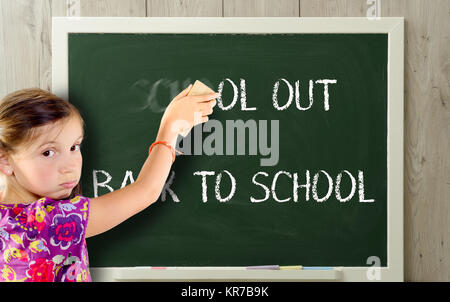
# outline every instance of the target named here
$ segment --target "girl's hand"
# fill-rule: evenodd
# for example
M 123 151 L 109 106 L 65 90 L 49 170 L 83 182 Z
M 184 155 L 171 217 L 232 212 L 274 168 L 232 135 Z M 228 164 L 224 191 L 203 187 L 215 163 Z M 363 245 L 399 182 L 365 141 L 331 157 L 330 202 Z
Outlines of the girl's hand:
M 158 140 L 164 140 L 173 145 L 176 143 L 177 136 L 182 132 L 190 131 L 195 125 L 208 121 L 208 116 L 213 112 L 213 108 L 216 104 L 215 98 L 219 96 L 219 93 L 215 93 L 206 95 L 194 96 L 187 96 L 188 92 L 192 85 L 190 85 L 173 99 L 168 106 L 165 111 L 162 118 L 158 135 Z

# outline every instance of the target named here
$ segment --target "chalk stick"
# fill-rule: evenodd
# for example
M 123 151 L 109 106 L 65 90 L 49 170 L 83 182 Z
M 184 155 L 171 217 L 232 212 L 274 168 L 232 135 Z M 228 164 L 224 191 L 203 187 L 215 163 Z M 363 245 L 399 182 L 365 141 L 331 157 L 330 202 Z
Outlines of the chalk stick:
M 190 96 L 194 96 L 212 94 L 216 92 L 200 81 L 196 80 L 194 84 L 189 91 L 187 95 Z M 187 128 L 180 131 L 180 135 L 182 135 L 184 137 L 190 132 L 191 128 Z
M 250 266 L 246 268 L 249 270 L 258 270 L 260 269 L 265 270 L 278 270 L 280 269 L 279 265 L 266 265 L 262 266 Z
M 334 268 L 332 267 L 305 267 L 305 266 L 301 269 L 306 270 L 334 270 Z
M 280 266 L 280 270 L 302 270 L 302 266 Z

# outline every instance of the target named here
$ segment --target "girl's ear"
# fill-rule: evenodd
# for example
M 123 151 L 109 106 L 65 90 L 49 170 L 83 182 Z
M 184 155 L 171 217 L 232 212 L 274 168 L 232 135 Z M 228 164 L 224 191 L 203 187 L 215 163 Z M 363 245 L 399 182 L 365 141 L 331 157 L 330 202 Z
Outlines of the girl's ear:
M 0 170 L 4 175 L 8 176 L 12 175 L 13 171 L 12 167 L 9 161 L 9 159 L 7 155 L 4 151 L 0 150 Z

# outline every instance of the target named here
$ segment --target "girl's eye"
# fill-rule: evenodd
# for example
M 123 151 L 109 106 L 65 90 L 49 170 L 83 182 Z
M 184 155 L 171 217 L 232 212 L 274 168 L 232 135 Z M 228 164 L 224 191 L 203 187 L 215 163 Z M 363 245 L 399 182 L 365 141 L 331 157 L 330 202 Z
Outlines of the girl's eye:
M 78 146 L 78 152 L 80 150 L 81 146 L 81 144 L 76 144 L 75 147 Z
M 81 147 L 81 144 L 77 144 L 75 145 L 71 148 L 71 151 L 75 151 L 79 151 Z M 52 156 L 48 156 L 50 155 L 50 151 L 51 152 L 55 153 L 54 152 L 53 150 L 48 150 L 42 153 L 45 157 L 50 157 Z M 72 150 L 73 148 L 73 147 L 77 147 L 78 145 L 78 150 Z
M 44 152 L 43 151 L 43 155 L 46 157 L 50 157 L 47 155 L 51 152 L 55 153 L 53 152 L 55 151 L 49 150 Z

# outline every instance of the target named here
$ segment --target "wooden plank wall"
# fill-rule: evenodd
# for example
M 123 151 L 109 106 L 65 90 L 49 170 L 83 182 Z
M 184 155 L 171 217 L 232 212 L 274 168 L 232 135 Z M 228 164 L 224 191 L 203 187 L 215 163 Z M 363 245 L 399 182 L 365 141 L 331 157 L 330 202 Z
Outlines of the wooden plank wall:
M 450 0 L 377 0 L 379 4 L 378 16 L 405 16 L 405 83 L 404 190 L 405 196 L 404 213 L 405 281 L 450 281 L 450 78 Z M 376 0 L 97 0 L 0 0 L 0 97 L 17 89 L 35 87 L 50 90 L 51 84 L 51 16 L 93 16 L 180 17 L 284 17 L 367 16 L 368 10 L 375 7 L 371 4 Z

